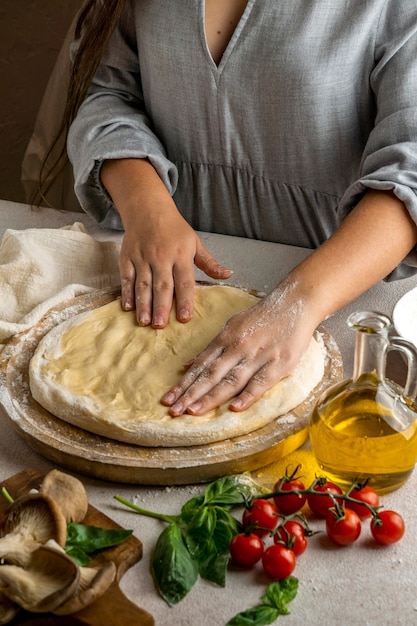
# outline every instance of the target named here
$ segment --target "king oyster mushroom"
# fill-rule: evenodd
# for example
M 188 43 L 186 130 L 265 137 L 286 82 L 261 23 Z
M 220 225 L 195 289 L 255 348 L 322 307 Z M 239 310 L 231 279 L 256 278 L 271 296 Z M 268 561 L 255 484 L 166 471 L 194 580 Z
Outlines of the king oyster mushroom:
M 82 482 L 75 477 L 55 469 L 49 472 L 44 478 L 40 486 L 39 490 L 41 494 L 46 494 L 55 500 L 62 510 L 67 522 L 74 522 L 79 523 L 85 518 L 88 508 L 88 499 L 86 491 Z
M 4 534 L 0 539 L 0 561 L 19 565 L 24 567 L 28 562 L 33 551 L 51 539 L 61 546 L 65 546 L 67 534 L 67 523 L 60 507 L 52 498 L 44 494 L 36 493 L 31 493 L 16 499 L 7 511 L 3 529 Z
M 0 566 L 0 593 L 2 593 L 25 610 L 38 613 L 51 612 L 73 595 L 78 585 L 80 577 L 80 570 L 76 563 L 60 549 L 48 545 L 39 547 L 32 552 L 25 567 L 12 564 L 4 564 Z

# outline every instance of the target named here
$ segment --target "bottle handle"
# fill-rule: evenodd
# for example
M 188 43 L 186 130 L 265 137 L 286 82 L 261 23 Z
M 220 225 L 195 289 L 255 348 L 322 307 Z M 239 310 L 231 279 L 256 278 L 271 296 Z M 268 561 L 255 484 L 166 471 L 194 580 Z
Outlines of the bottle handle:
M 389 350 L 396 350 L 400 352 L 405 356 L 407 363 L 407 376 L 403 393 L 404 398 L 409 399 L 413 402 L 415 402 L 417 398 L 417 348 L 409 341 L 398 336 L 389 337 L 389 342 L 387 348 Z

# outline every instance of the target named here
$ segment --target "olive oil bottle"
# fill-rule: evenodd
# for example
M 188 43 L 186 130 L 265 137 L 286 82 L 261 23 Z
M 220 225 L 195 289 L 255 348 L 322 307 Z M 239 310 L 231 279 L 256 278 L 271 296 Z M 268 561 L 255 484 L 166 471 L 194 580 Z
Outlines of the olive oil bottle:
M 400 337 L 390 337 L 391 320 L 383 314 L 372 312 L 356 312 L 348 318 L 348 325 L 356 331 L 354 370 L 352 378 L 336 384 L 322 394 L 312 412 L 310 427 L 310 438 L 313 452 L 319 465 L 328 478 L 345 487 L 356 481 L 369 480 L 369 484 L 381 493 L 397 488 L 404 483 L 412 471 L 417 460 L 417 352 L 413 345 Z M 386 356 L 390 350 L 398 350 L 404 354 L 408 365 L 407 379 L 404 389 L 385 377 Z

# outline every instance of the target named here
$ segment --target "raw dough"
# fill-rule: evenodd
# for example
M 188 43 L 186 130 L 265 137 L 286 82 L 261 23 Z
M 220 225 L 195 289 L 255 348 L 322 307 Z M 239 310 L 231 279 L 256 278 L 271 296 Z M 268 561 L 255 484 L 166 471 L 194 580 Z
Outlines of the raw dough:
M 29 371 L 31 392 L 35 400 L 54 415 L 76 426 L 108 438 L 143 446 L 169 447 L 199 445 L 218 441 L 252 432 L 300 404 L 320 381 L 324 372 L 324 348 L 313 338 L 302 360 L 292 374 L 278 383 L 249 409 L 239 413 L 230 411 L 227 404 L 202 416 L 185 415 L 173 418 L 159 399 L 182 376 L 184 364 L 203 349 L 232 314 L 256 303 L 257 297 L 241 289 L 220 285 L 196 287 L 193 319 L 185 324 L 179 323 L 172 312 L 168 327 L 160 330 L 138 326 L 135 320 L 135 312 L 123 312 L 119 300 L 73 317 L 53 328 L 40 342 L 30 363 Z

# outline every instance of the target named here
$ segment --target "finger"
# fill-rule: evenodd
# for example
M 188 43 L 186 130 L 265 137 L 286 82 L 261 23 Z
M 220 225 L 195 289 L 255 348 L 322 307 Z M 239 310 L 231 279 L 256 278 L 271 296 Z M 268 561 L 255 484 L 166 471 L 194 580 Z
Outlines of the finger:
M 196 252 L 194 261 L 196 266 L 208 276 L 219 279 L 227 279 L 233 274 L 233 270 L 222 265 L 217 261 L 205 247 L 200 240 L 198 240 Z
M 153 279 L 152 292 L 152 327 L 158 329 L 165 328 L 168 323 L 171 309 L 172 309 L 174 293 L 174 282 L 172 272 L 155 275 Z
M 128 261 L 119 260 L 119 270 L 121 285 L 121 303 L 124 310 L 129 311 L 134 310 L 135 306 L 135 269 L 132 263 Z
M 185 323 L 191 319 L 193 314 L 194 296 L 195 281 L 194 280 L 194 272 L 182 271 L 174 268 L 174 282 L 176 306 L 176 316 L 178 321 Z
M 151 324 L 152 318 L 152 271 L 148 268 L 141 271 L 141 272 L 137 277 L 135 285 L 135 292 L 136 314 L 137 321 L 140 326 L 147 326 Z
M 255 374 L 249 381 L 245 388 L 234 398 L 230 404 L 230 410 L 238 412 L 243 411 L 249 408 L 258 400 L 259 400 L 268 389 L 278 382 L 279 379 L 277 375 L 273 377 L 271 374 L 271 364 L 267 363 L 261 368 Z
M 178 416 L 186 412 L 195 415 L 200 415 L 228 401 L 244 388 L 252 373 L 244 359 L 232 366 L 224 364 L 217 359 L 202 371 L 188 388 L 171 406 L 170 413 L 174 416 Z

